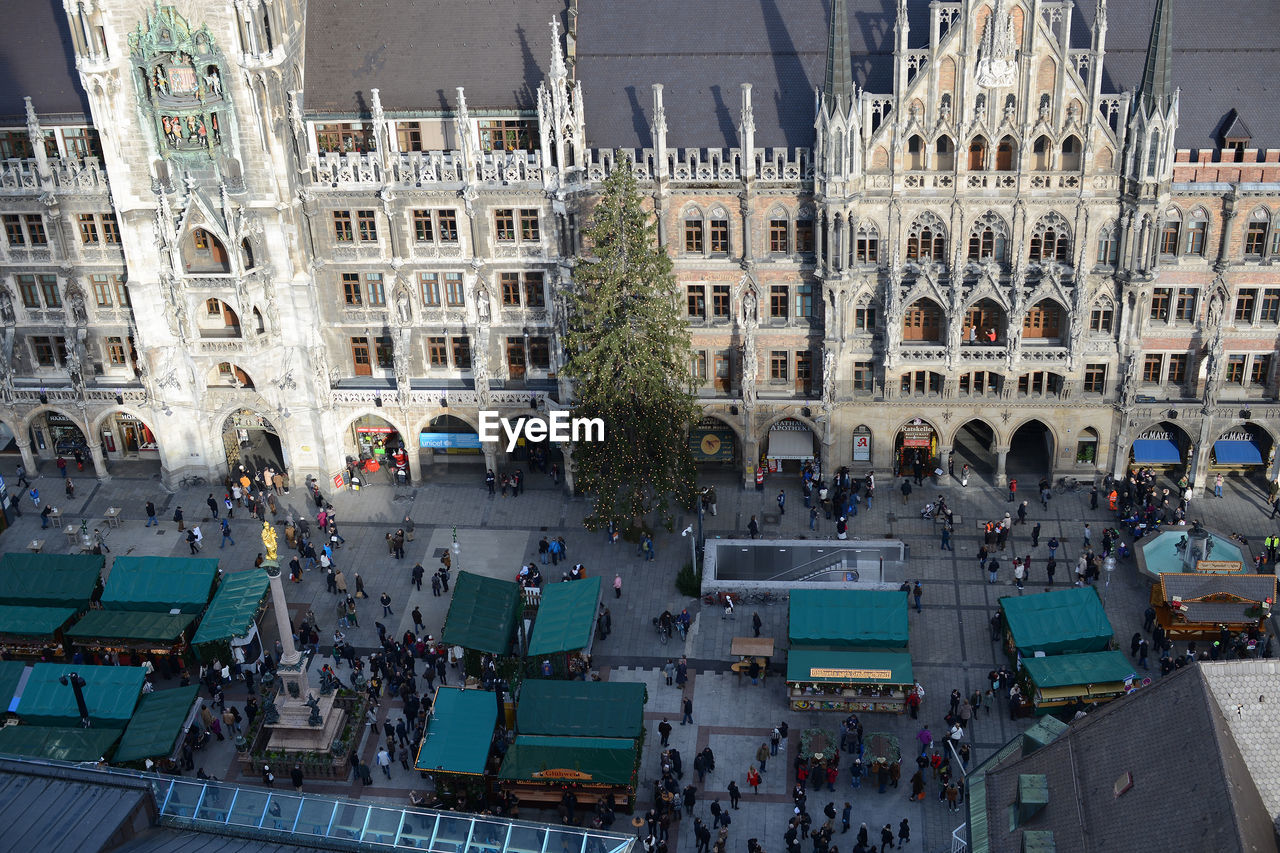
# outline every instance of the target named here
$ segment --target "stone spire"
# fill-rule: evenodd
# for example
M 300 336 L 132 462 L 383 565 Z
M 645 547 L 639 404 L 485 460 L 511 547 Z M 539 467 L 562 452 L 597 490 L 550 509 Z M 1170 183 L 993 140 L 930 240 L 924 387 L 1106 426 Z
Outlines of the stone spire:
M 552 55 L 549 76 L 553 81 L 564 81 L 567 76 L 567 70 L 560 44 L 560 31 L 558 19 L 553 18 L 550 24 L 552 35 Z
M 1149 114 L 1156 108 L 1162 113 L 1168 109 L 1173 91 L 1172 72 L 1172 0 L 1157 0 L 1139 94 L 1143 109 Z
M 832 0 L 828 43 L 826 73 L 824 92 L 828 107 L 834 109 L 838 99 L 846 111 L 853 100 L 854 84 L 853 79 L 847 13 L 845 0 Z

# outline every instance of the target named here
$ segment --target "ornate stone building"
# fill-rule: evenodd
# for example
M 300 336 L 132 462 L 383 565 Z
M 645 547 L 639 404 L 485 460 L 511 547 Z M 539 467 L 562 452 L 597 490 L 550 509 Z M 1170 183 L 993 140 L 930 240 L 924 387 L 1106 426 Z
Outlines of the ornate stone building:
M 653 204 L 663 244 L 674 258 L 693 343 L 692 382 L 705 418 L 690 428 L 697 458 L 742 474 L 811 456 L 857 469 L 968 464 L 996 479 L 1122 472 L 1131 461 L 1191 467 L 1198 487 L 1218 469 L 1273 475 L 1280 427 L 1275 351 L 1280 319 L 1280 159 L 1280 123 L 1266 82 L 1280 72 L 1280 11 L 1237 0 L 1174 6 L 1173 0 L 898 0 L 895 16 L 860 1 L 521 0 L 518 4 L 391 2 L 359 8 L 292 0 L 189 0 L 166 6 L 133 0 L 40 1 L 23 11 L 0 38 L 10 62 L 0 83 L 0 299 L 4 352 L 0 438 L 29 463 L 82 445 L 100 477 L 120 458 L 154 458 L 168 483 L 188 474 L 217 475 L 245 456 L 327 479 L 351 456 L 407 445 L 411 478 L 458 463 L 521 464 L 549 448 L 518 448 L 511 456 L 475 437 L 479 409 L 537 418 L 566 404 L 560 338 L 579 234 L 599 182 L 614 168 L 632 168 Z

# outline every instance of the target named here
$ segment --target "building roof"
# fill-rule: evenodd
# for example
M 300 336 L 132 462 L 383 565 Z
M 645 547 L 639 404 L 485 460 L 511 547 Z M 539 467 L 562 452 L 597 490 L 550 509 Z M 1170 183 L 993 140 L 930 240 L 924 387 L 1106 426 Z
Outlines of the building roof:
M 1170 601 L 1176 596 L 1188 601 L 1219 593 L 1226 593 L 1256 603 L 1275 598 L 1277 581 L 1275 575 L 1221 573 L 1161 573 L 1158 577 L 1164 600 Z
M 499 775 L 504 780 L 556 782 L 566 780 L 612 785 L 630 785 L 635 783 L 637 743 L 634 739 L 519 735 L 505 755 Z
M 0 716 L 7 712 L 16 712 L 15 697 L 18 693 L 25 678 L 29 678 L 28 669 L 31 665 L 24 661 L 0 661 Z
M 225 575 L 192 640 L 192 645 L 213 642 L 246 636 L 258 613 L 269 587 L 269 580 L 265 570 L 251 569 Z
M 116 610 L 91 610 L 65 633 L 66 640 L 76 645 L 90 645 L 99 640 L 120 640 L 165 643 L 175 643 L 195 619 L 195 615 Z
M 600 601 L 601 577 L 595 576 L 580 580 L 550 584 L 543 588 L 526 656 L 537 656 L 582 649 L 589 645 Z
M 117 833 L 126 828 L 144 828 L 147 824 L 145 808 L 154 799 L 148 780 L 137 778 L 111 779 L 99 771 L 77 769 L 18 759 L 0 759 L 0 818 L 4 826 L 4 848 L 14 850 L 38 850 L 50 853 L 91 853 L 115 849 Z
M 1242 661 L 1201 662 L 1198 666 L 1211 694 L 1216 702 L 1267 809 L 1274 820 L 1280 821 L 1280 768 L 1275 760 L 1275 733 L 1280 731 L 1280 662 L 1273 660 L 1248 660 Z
M 647 689 L 642 682 L 588 682 L 539 679 L 528 679 L 521 684 L 516 716 L 516 730 L 522 734 L 558 736 L 567 735 L 614 738 L 636 738 L 643 729 L 644 706 L 647 700 Z
M 141 667 L 79 665 L 67 663 L 38 663 L 33 665 L 30 677 L 22 688 L 16 713 L 23 724 L 53 726 L 74 726 L 81 722 L 72 686 L 60 684 L 59 677 L 75 672 L 84 679 L 83 695 L 94 727 L 122 729 L 132 717 L 140 696 L 145 675 Z
M 218 559 L 207 558 L 141 556 L 122 556 L 115 558 L 100 600 L 105 610 L 125 610 L 167 613 L 176 608 L 184 613 L 199 614 L 209 603 L 218 574 Z
M 973 838 L 973 853 L 1021 853 L 1025 831 L 1051 832 L 1056 849 L 1100 853 L 1132 848 L 1134 826 L 1141 826 L 1143 850 L 1212 850 L 1216 853 L 1274 850 L 1276 845 L 1272 820 L 1198 667 L 1192 665 L 1088 714 L 1051 743 L 1026 756 L 1018 751 L 984 772 L 984 796 L 970 805 L 986 811 L 981 827 L 986 836 Z M 1048 799 L 1038 810 L 1024 799 L 1019 811 L 1019 789 L 1027 776 L 1045 776 Z M 1023 813 L 1014 827 L 1011 816 Z
M 368 113 L 371 107 L 370 88 L 378 88 L 384 110 L 453 111 L 457 108 L 456 87 L 464 87 L 469 110 L 536 110 L 536 91 L 551 57 L 551 20 L 558 19 L 563 37 L 566 21 L 566 0 L 364 0 L 355 14 L 350 4 L 336 0 L 312 0 L 306 4 L 305 108 L 308 113 Z
M 519 586 L 513 581 L 505 581 L 463 571 L 458 574 L 453 587 L 452 596 L 441 636 L 445 643 L 492 654 L 506 654 L 510 652 L 512 634 L 521 601 Z
M 494 729 L 498 719 L 497 700 L 494 693 L 489 691 L 442 686 L 437 689 L 425 735 L 419 750 L 415 765 L 420 770 L 479 775 L 485 771 L 492 743 Z
M 789 637 L 793 646 L 872 647 L 901 648 L 907 646 L 909 633 L 909 618 L 906 593 L 898 590 L 806 590 L 792 590 L 789 599 Z
M 25 123 L 24 97 L 31 96 L 35 110 L 42 115 L 62 114 L 80 120 L 89 114 L 89 106 L 76 69 L 68 20 L 61 0 L 30 0 L 6 5 L 5 26 L 0 28 L 0 55 L 6 58 L 0 65 L 0 120 L 10 123 L 9 119 L 21 117 L 17 124 Z
M 199 684 L 190 686 L 158 691 L 143 695 L 135 713 L 126 728 L 113 758 L 114 762 L 127 762 L 172 755 L 199 690 Z
M 1038 688 L 1049 688 L 1121 682 L 1135 675 L 1132 665 L 1121 651 L 1112 650 L 1092 653 L 1068 654 L 1043 657 L 1023 657 L 1022 664 Z
M 1026 657 L 1040 650 L 1047 654 L 1099 651 L 1105 650 L 1113 635 L 1112 628 L 1096 591 L 1093 587 L 1074 587 L 1023 596 L 1007 596 L 999 599 L 1005 623 L 1018 651 Z
M 0 602 L 15 605 L 86 608 L 95 589 L 100 581 L 105 559 L 102 555 L 74 555 L 7 553 L 0 560 Z

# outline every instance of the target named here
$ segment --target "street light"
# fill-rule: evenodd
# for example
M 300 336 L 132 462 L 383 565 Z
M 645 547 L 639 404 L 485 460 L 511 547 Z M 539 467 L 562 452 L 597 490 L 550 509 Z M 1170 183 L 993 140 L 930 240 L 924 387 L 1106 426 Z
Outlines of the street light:
M 455 525 L 452 529 L 452 543 L 451 548 L 453 561 L 456 567 L 455 570 L 460 571 L 460 545 L 457 536 L 457 529 Z
M 1106 577 L 1104 585 L 1103 599 L 1102 600 L 1105 612 L 1107 599 L 1107 593 L 1109 589 L 1112 574 L 1115 570 L 1116 566 L 1116 558 L 1110 554 L 1104 558 L 1103 564 Z
M 69 685 L 72 687 L 81 719 L 81 723 L 84 728 L 91 728 L 91 723 L 87 706 L 83 693 L 83 688 L 86 684 L 85 680 L 76 673 L 63 674 L 58 680 L 64 687 Z
M 697 574 L 697 537 L 690 538 L 691 548 L 692 567 L 695 577 Z M 681 533 L 682 537 L 688 537 L 694 530 L 693 525 L 689 525 Z

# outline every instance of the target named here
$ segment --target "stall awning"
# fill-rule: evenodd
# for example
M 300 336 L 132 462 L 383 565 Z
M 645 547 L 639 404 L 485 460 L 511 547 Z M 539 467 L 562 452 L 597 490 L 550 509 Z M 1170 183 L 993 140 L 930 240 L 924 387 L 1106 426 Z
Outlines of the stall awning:
M 192 641 L 193 645 L 247 636 L 270 585 L 265 570 L 252 569 L 247 571 L 226 574 Z
M 81 722 L 73 689 L 58 682 L 60 677 L 75 672 L 85 680 L 83 694 L 94 728 L 123 729 L 133 714 L 140 697 L 145 676 L 142 667 L 106 666 L 41 663 L 33 665 L 31 676 L 23 687 L 17 705 L 17 714 L 23 725 L 74 726 Z
M 488 653 L 502 655 L 510 652 L 512 635 L 521 598 L 519 587 L 514 581 L 505 581 L 463 571 L 458 574 L 452 593 L 452 597 L 441 636 L 444 643 Z
M 807 429 L 800 430 L 792 429 L 770 430 L 768 437 L 768 448 L 766 454 L 767 458 L 782 460 L 805 460 L 813 458 L 813 436 L 811 431 Z
M 1178 445 L 1171 439 L 1138 439 L 1133 442 L 1133 454 L 1135 462 L 1141 464 L 1179 464 L 1182 460 Z
M 443 686 L 437 689 L 426 732 L 416 760 L 416 768 L 420 770 L 479 775 L 485 771 L 498 717 L 497 702 L 494 692 L 475 689 L 470 690 Z
M 630 785 L 634 780 L 637 744 L 631 739 L 574 737 L 552 737 L 519 735 L 506 754 L 499 775 L 500 779 L 513 781 L 578 782 L 612 785 Z
M 527 654 L 531 657 L 583 649 L 589 644 L 600 600 L 601 578 L 596 576 L 580 580 L 550 584 L 543 589 Z
M 1113 630 L 1094 587 L 1075 587 L 1067 589 L 1022 596 L 1007 596 L 999 600 L 1005 623 L 1018 651 L 1026 658 L 1038 650 L 1050 654 L 1105 651 L 1112 638 Z
M 617 738 L 634 738 L 639 736 L 643 726 L 643 711 L 647 698 L 647 689 L 642 682 L 589 682 L 531 679 L 521 683 L 515 727 L 520 734 Z
M 905 685 L 914 683 L 911 655 L 907 652 L 885 651 L 854 651 L 842 649 L 793 649 L 787 653 L 787 682 L 792 683 L 806 683 L 884 684 Z
M 1264 463 L 1261 449 L 1254 441 L 1234 440 L 1217 440 L 1214 445 L 1214 453 L 1217 464 L 1222 465 L 1256 465 Z
M 114 758 L 118 762 L 136 761 L 148 758 L 166 757 L 172 754 L 199 691 L 199 684 L 186 687 L 156 691 L 143 696 L 133 717 L 126 728 Z
M 36 606 L 85 608 L 99 582 L 105 558 L 100 555 L 70 555 L 9 553 L 0 558 L 0 602 Z
M 95 610 L 89 612 L 65 633 L 67 640 L 82 645 L 91 640 L 121 640 L 168 643 L 176 642 L 196 617 L 188 614 L 173 615 L 149 612 Z
M 76 762 L 96 762 L 107 756 L 111 748 L 120 735 L 119 729 L 105 729 L 73 727 L 50 727 L 27 725 L 19 725 L 0 728 L 0 753 L 52 760 Z
M 1123 652 L 1112 650 L 1095 653 L 1055 655 L 1041 658 L 1031 657 L 1023 658 L 1022 663 L 1033 682 L 1040 688 L 1054 688 L 1084 685 L 1098 685 L 1122 682 L 1135 675 L 1133 667 Z
M 903 648 L 907 646 L 909 621 L 907 595 L 899 590 L 792 590 L 789 603 L 789 635 L 792 646 Z
M 176 608 L 193 615 L 202 612 L 209 603 L 218 574 L 218 560 L 203 558 L 179 558 L 147 556 L 120 556 L 115 559 L 101 599 L 103 607 L 108 610 L 125 610 L 167 613 Z M 210 537 L 214 532 L 212 526 L 206 533 Z
M 77 611 L 73 608 L 43 607 L 34 607 L 11 605 L 0 605 L 0 636 L 43 638 L 50 637 L 59 629 L 66 625 L 75 615 Z

